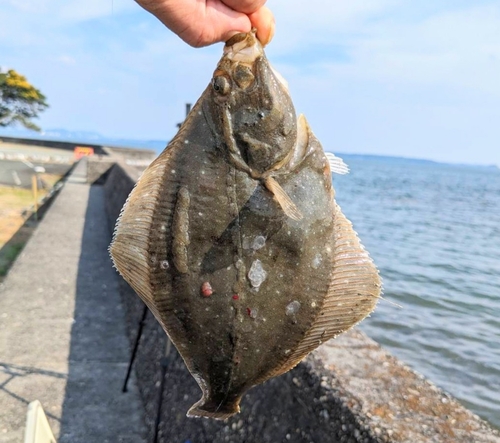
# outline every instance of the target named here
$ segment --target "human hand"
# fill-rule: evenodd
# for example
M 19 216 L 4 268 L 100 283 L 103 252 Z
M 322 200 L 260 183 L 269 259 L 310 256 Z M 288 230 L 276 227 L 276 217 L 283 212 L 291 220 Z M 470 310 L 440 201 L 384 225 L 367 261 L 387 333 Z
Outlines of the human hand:
M 249 32 L 253 26 L 257 29 L 257 37 L 264 46 L 272 39 L 274 32 L 274 18 L 270 10 L 264 6 L 266 0 L 136 0 L 139 5 L 154 15 L 189 45 L 196 47 L 206 46 L 218 42 L 224 42 L 239 32 Z

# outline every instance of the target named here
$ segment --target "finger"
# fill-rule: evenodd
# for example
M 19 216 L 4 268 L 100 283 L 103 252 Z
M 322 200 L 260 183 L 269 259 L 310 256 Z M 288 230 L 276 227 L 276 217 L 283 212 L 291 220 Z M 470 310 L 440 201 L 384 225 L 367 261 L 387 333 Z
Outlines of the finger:
M 225 42 L 236 34 L 243 32 L 249 32 L 252 26 L 247 15 L 243 14 L 238 15 L 240 16 L 232 18 L 224 15 L 218 15 L 216 20 L 207 22 L 196 29 L 188 28 L 178 34 L 181 38 L 193 47 L 201 47 L 220 42 Z
M 142 0 L 136 0 L 139 4 L 153 14 L 184 41 L 194 47 L 203 47 L 218 42 L 224 42 L 239 32 L 249 32 L 251 28 L 250 18 L 245 14 L 236 11 L 219 1 L 210 1 L 203 5 L 189 2 L 184 3 L 172 1 Z
M 275 30 L 275 20 L 273 15 L 269 8 L 264 6 L 252 14 L 249 14 L 249 18 L 253 28 L 254 26 L 257 30 L 257 37 L 264 47 L 272 40 Z
M 261 8 L 266 2 L 266 0 L 221 0 L 224 4 L 236 11 L 241 12 L 246 14 L 250 14 L 255 12 Z
M 217 37 L 214 36 L 214 41 L 208 44 L 219 42 L 225 42 L 235 35 L 244 32 L 250 32 L 252 26 L 248 18 L 245 14 L 241 19 L 237 21 L 233 21 L 224 28 L 221 28 L 220 32 L 217 35 Z
M 245 14 L 234 10 L 221 2 L 217 2 L 212 4 L 208 3 L 204 22 L 201 27 L 206 40 L 201 46 L 217 42 L 224 42 L 228 40 L 237 33 L 250 31 L 252 26 L 249 17 Z

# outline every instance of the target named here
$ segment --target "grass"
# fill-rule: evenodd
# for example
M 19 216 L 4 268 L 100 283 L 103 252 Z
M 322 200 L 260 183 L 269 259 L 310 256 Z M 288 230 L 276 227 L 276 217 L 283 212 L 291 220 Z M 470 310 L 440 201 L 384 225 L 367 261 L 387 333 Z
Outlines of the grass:
M 27 207 L 33 203 L 33 196 L 31 190 L 19 188 L 3 186 L 0 186 L 0 211 L 4 212 L 7 211 L 16 211 Z
M 25 242 L 20 243 L 15 243 L 11 245 L 5 245 L 0 252 L 0 279 L 6 276 L 8 271 L 15 260 L 25 246 Z
M 5 277 L 10 267 L 24 247 L 37 225 L 35 221 L 27 221 L 33 212 L 34 200 L 33 195 L 31 190 L 14 187 L 0 186 L 0 281 Z M 41 199 L 48 193 L 50 189 L 61 177 L 56 175 L 43 174 L 41 177 L 47 185 L 47 189 L 39 189 L 37 198 Z

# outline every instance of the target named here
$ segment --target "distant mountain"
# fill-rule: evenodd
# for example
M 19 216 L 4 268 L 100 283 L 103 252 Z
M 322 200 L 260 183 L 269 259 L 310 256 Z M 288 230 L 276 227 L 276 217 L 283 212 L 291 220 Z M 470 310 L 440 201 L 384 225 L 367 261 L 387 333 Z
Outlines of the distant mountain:
M 354 159 L 369 160 L 378 160 L 386 162 L 395 162 L 399 163 L 404 162 L 418 163 L 427 164 L 441 164 L 443 163 L 432 160 L 403 157 L 369 154 L 351 154 L 346 153 L 342 154 L 337 152 L 336 155 L 342 158 L 342 157 Z
M 453 167 L 481 168 L 496 169 L 500 169 L 500 166 L 492 164 L 488 165 L 475 164 L 455 163 L 441 162 L 432 160 L 404 157 L 390 156 L 384 155 L 364 154 L 340 153 L 336 152 L 335 155 L 347 161 L 350 160 L 359 160 L 380 161 L 386 163 L 390 162 L 395 163 L 406 163 L 426 165 L 432 166 L 433 165 L 438 166 L 447 165 Z

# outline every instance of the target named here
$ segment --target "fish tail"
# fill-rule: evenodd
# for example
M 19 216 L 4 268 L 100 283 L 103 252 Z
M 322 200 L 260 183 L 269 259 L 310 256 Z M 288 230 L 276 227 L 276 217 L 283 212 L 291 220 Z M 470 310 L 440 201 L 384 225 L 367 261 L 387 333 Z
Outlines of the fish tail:
M 235 414 L 240 412 L 239 404 L 241 400 L 241 397 L 231 400 L 223 400 L 221 403 L 208 398 L 208 400 L 204 397 L 192 406 L 189 410 L 187 414 L 188 417 L 206 417 L 221 420 L 225 420 Z

